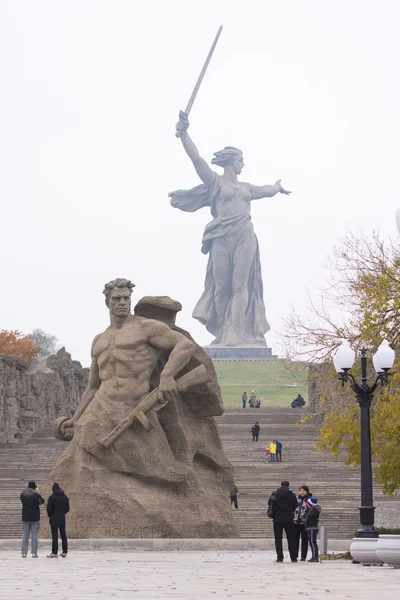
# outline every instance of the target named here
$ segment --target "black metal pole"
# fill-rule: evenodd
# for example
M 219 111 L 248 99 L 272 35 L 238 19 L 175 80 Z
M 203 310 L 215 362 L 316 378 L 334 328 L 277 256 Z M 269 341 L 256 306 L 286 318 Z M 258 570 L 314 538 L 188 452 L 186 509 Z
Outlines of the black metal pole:
M 373 392 L 367 383 L 366 352 L 365 347 L 361 351 L 361 362 L 362 372 L 361 385 L 357 395 L 357 399 L 360 406 L 361 446 L 361 494 L 360 519 L 360 527 L 355 537 L 368 537 L 373 538 L 380 537 L 374 527 L 374 521 L 373 490 L 372 463 L 370 425 L 370 407 L 373 397 Z

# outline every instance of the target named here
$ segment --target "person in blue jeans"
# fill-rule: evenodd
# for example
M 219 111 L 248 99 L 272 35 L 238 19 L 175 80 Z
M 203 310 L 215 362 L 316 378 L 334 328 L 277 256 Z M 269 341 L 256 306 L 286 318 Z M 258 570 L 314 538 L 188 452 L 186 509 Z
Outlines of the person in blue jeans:
M 280 441 L 276 440 L 275 439 L 276 447 L 276 460 L 277 462 L 281 462 L 282 460 L 282 444 Z
M 20 499 L 22 504 L 22 523 L 23 535 L 21 553 L 23 558 L 27 557 L 30 532 L 32 536 L 31 546 L 32 558 L 38 558 L 38 534 L 40 527 L 40 505 L 44 504 L 44 500 L 40 493 L 40 492 L 34 481 L 29 481 L 28 486 L 20 495 Z

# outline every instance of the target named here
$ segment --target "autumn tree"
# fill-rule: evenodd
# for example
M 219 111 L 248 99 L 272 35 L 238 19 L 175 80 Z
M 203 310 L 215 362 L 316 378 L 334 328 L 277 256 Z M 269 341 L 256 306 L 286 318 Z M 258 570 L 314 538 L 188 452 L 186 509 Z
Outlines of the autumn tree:
M 40 351 L 40 356 L 49 356 L 57 351 L 58 347 L 58 340 L 56 336 L 45 332 L 43 329 L 36 328 L 27 336 L 34 344 Z
M 0 352 L 5 354 L 23 359 L 29 362 L 39 354 L 39 350 L 30 339 L 18 330 L 11 331 L 5 330 L 0 330 Z
M 371 407 L 371 435 L 376 477 L 383 485 L 385 493 L 393 494 L 400 485 L 400 246 L 398 242 L 383 240 L 377 232 L 370 237 L 348 233 L 334 251 L 329 266 L 329 276 L 325 285 L 320 291 L 319 300 L 310 302 L 308 315 L 302 317 L 294 310 L 287 320 L 284 335 L 289 356 L 323 363 L 323 367 L 315 369 L 320 391 L 319 411 L 324 416 L 317 443 L 319 449 L 329 449 L 334 455 L 343 457 L 346 464 L 360 464 L 360 438 L 359 409 L 353 392 L 348 386 L 341 388 L 332 364 L 332 357 L 344 337 L 356 351 L 362 346 L 368 347 L 370 359 L 383 339 L 387 339 L 392 347 L 396 349 L 396 359 L 388 385 L 378 389 Z M 359 360 L 352 370 L 358 377 Z M 375 377 L 370 360 L 370 378 Z

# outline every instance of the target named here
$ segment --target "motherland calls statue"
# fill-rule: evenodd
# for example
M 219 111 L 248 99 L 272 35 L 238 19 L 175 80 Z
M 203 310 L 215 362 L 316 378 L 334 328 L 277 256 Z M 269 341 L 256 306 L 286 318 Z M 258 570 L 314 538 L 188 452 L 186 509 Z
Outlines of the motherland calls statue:
M 66 441 L 71 440 L 49 477 L 47 488 L 56 480 L 67 492 L 72 506 L 67 527 L 71 538 L 238 537 L 229 502 L 229 490 L 234 481 L 233 470 L 223 451 L 213 416 L 222 414 L 223 410 L 219 387 L 211 360 L 186 332 L 175 325 L 176 314 L 181 308 L 180 304 L 167 297 L 145 297 L 135 306 L 135 315 L 131 315 L 131 295 L 134 285 L 127 279 L 117 279 L 106 284 L 103 291 L 110 314 L 110 326 L 95 338 L 92 345 L 92 362 L 87 389 L 73 418 L 60 417 L 53 426 L 55 436 Z
M 237 177 L 241 172 L 244 165 L 242 151 L 234 147 L 229 146 L 215 153 L 211 163 L 224 169 L 222 176 L 213 171 L 201 156 L 187 131 L 189 123 L 186 113 L 181 111 L 176 129 L 185 150 L 203 184 L 187 191 L 182 190 L 170 193 L 171 205 L 183 211 L 194 212 L 205 206 L 210 207 L 213 219 L 206 227 L 202 242 L 202 253 L 209 254 L 204 291 L 193 312 L 193 317 L 200 321 L 215 338 L 212 344 L 222 346 L 265 345 L 265 333 L 269 330 L 263 297 L 263 286 L 258 241 L 253 228 L 250 213 L 250 201 L 273 196 L 278 193 L 291 194 L 282 187 L 279 179 L 274 185 L 255 186 L 249 183 L 239 182 Z

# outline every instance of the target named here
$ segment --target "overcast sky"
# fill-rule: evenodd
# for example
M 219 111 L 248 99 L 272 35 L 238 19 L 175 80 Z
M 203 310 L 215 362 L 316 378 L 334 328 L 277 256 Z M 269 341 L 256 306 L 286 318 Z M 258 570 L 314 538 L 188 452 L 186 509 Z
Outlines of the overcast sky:
M 201 345 L 213 339 L 190 314 L 202 291 L 207 258 L 200 251 L 203 228 L 212 219 L 206 208 L 192 214 L 171 208 L 167 195 L 170 190 L 194 186 L 200 182 L 173 131 L 179 110 L 184 108 L 219 25 L 225 25 L 220 41 L 190 117 L 190 133 L 205 159 L 227 144 L 242 148 L 246 165 L 240 179 L 259 185 L 280 179 L 293 194 L 252 202 L 252 218 L 260 245 L 267 316 L 272 328 L 266 340 L 273 347 L 291 304 L 301 313 L 307 303 L 307 290 L 325 278 L 324 265 L 333 245 L 345 228 L 367 232 L 377 227 L 386 235 L 396 235 L 394 213 L 400 202 L 399 150 L 400 138 L 400 3 L 396 0 L 285 0 L 275 1 L 81 0 L 0 0 L 0 166 L 1 228 L 0 329 L 19 329 L 28 334 L 36 326 L 56 335 L 76 359 L 87 365 L 92 338 L 109 324 L 102 289 L 105 282 L 116 277 L 130 277 L 137 285 L 133 303 L 144 295 L 169 295 L 184 304 L 178 323 L 190 331 Z

